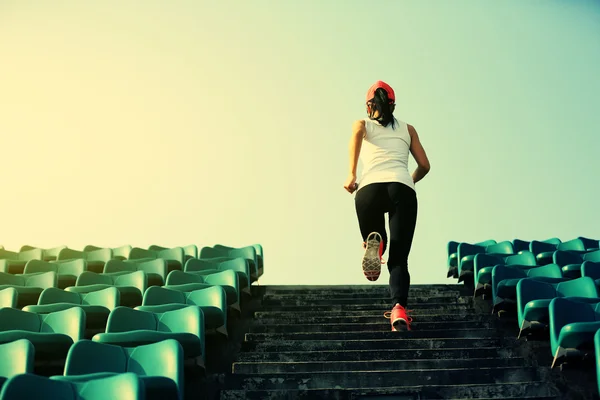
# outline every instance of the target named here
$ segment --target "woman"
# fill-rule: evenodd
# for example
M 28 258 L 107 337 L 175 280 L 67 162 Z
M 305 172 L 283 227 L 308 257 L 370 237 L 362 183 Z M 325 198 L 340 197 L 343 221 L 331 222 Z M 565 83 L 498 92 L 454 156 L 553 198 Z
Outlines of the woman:
M 392 301 L 392 310 L 383 314 L 391 319 L 392 331 L 396 331 L 403 327 L 410 331 L 411 318 L 406 310 L 410 279 L 408 268 L 408 258 L 412 243 L 417 217 L 417 199 L 414 185 L 430 171 L 430 164 L 414 127 L 395 118 L 393 114 L 395 107 L 395 95 L 393 90 L 386 82 L 378 81 L 367 92 L 366 100 L 367 118 L 355 122 L 349 147 L 350 157 L 350 172 L 344 187 L 350 194 L 356 191 L 355 205 L 365 250 L 362 263 L 363 271 L 368 280 L 375 281 L 379 278 L 381 266 L 384 262 L 381 257 L 387 248 L 388 242 L 385 226 L 384 214 L 389 212 L 389 225 L 390 229 L 388 269 L 390 274 L 389 284 Z M 418 165 L 412 176 L 408 170 L 408 162 L 409 152 L 413 155 Z M 364 168 L 359 184 L 356 180 L 356 173 L 359 154 Z

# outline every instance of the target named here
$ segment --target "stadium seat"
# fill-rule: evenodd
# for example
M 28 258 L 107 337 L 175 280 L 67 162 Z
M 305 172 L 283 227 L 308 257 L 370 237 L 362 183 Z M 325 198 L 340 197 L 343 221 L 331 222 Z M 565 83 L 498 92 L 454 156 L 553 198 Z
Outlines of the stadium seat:
M 21 308 L 27 305 L 36 304 L 41 293 L 44 289 L 57 286 L 57 274 L 53 271 L 48 272 L 23 275 L 16 275 L 0 272 L 0 290 L 8 287 L 12 287 L 18 292 L 18 300 L 17 307 Z
M 591 251 L 600 250 L 600 240 L 587 238 L 585 237 L 579 236 L 578 239 L 580 239 L 584 244 L 586 251 Z
M 528 251 L 524 251 L 518 254 L 507 256 L 497 256 L 485 254 L 477 254 L 474 259 L 475 296 L 485 292 L 491 290 L 492 274 L 493 267 L 496 265 L 511 265 L 532 266 L 536 266 L 536 260 L 532 253 Z
M 63 245 L 64 246 L 59 246 L 51 248 L 45 249 L 47 248 L 41 248 L 42 252 L 42 256 L 41 260 L 44 261 L 53 261 L 57 260 L 58 255 L 61 250 L 67 247 Z M 26 245 L 25 245 L 21 247 L 20 252 L 28 251 L 31 250 L 38 249 L 38 247 Z
M 0 249 L 0 272 L 15 274 L 22 274 L 25 266 L 28 261 L 36 259 L 42 261 L 43 253 L 42 249 L 32 249 L 20 252 L 13 252 Z
M 167 263 L 167 274 L 174 270 L 183 270 L 184 262 L 184 252 L 182 247 L 178 247 L 156 251 L 135 247 L 130 251 L 129 261 L 141 262 L 159 258 L 164 259 Z
M 200 252 L 199 259 L 213 261 L 224 261 L 237 258 L 243 258 L 247 260 L 250 266 L 250 282 L 255 282 L 258 278 L 259 274 L 256 248 L 252 246 L 246 246 L 248 247 L 232 249 L 224 248 L 203 247 Z
M 35 350 L 31 342 L 25 339 L 19 339 L 4 344 L 0 344 L 0 389 L 6 381 L 6 380 L 16 375 L 27 373 L 33 373 L 34 367 L 34 362 Z
M 18 293 L 16 289 L 12 287 L 6 287 L 0 290 L 0 308 L 8 307 L 9 308 L 16 308 L 18 303 Z
M 48 399 L 73 400 L 104 400 L 108 399 L 131 400 L 145 400 L 146 396 L 144 385 L 140 378 L 135 373 L 124 373 L 117 375 L 80 382 L 72 382 L 30 374 L 20 374 L 9 379 L 4 385 L 0 394 L 0 400 Z
M 562 277 L 562 273 L 560 267 L 554 264 L 536 267 L 515 265 L 507 266 L 498 265 L 493 267 L 492 274 L 492 283 L 493 313 L 503 310 L 512 305 L 516 305 L 516 287 L 520 279 L 528 277 L 543 281 L 554 283 L 565 281 L 568 279 Z
M 250 287 L 251 283 L 250 279 L 250 267 L 248 259 L 241 258 L 229 259 L 229 258 L 205 260 L 197 259 L 191 259 L 187 261 L 183 272 L 189 272 L 207 275 L 222 271 L 231 270 L 235 271 L 238 277 L 240 292 L 250 294 Z
M 137 310 L 159 313 L 184 308 L 190 306 L 196 306 L 200 308 L 204 316 L 205 329 L 205 333 L 209 333 L 218 332 L 226 336 L 228 335 L 227 328 L 227 311 L 226 294 L 224 290 L 221 286 L 209 286 L 211 287 L 196 290 L 189 292 L 185 292 L 159 287 L 150 287 L 145 293 L 142 306 L 136 307 Z
M 103 274 L 111 274 L 122 272 L 127 272 L 144 271 L 147 278 L 147 286 L 164 286 L 167 274 L 167 263 L 164 259 L 159 258 L 155 259 L 142 261 L 142 260 L 133 261 L 125 260 L 111 260 L 105 264 Z
M 564 242 L 562 242 L 556 245 L 547 243 L 532 241 L 530 251 L 535 254 L 538 265 L 546 265 L 552 263 L 554 252 L 557 250 L 567 251 L 575 253 L 581 253 L 585 252 L 585 247 L 583 243 L 580 239 L 574 239 Z
M 167 339 L 156 343 L 129 348 L 86 340 L 82 340 L 74 344 L 69 351 L 66 362 L 63 376 L 56 376 L 52 379 L 76 382 L 82 382 L 101 377 L 106 377 L 128 372 L 134 373 L 140 377 L 146 390 L 146 399 L 167 400 L 183 400 L 184 389 L 183 362 L 183 349 L 178 341 L 171 339 Z
M 552 299 L 559 297 L 566 297 L 571 300 L 575 300 L 583 302 L 599 302 L 600 300 L 595 283 L 590 277 L 583 277 L 568 281 L 556 283 L 537 281 L 532 278 L 525 278 L 520 280 L 516 287 L 519 333 L 519 338 L 535 330 L 544 329 L 548 327 L 549 317 L 549 305 Z
M 522 239 L 514 239 L 512 242 L 515 254 L 518 254 L 524 251 L 529 251 L 530 241 L 520 240 Z
M 246 247 L 254 247 L 256 254 L 256 260 L 258 272 L 258 277 L 262 276 L 264 272 L 264 260 L 263 249 L 262 245 L 258 244 L 254 244 L 250 246 L 246 246 L 241 248 L 236 248 L 219 244 L 217 244 L 212 247 L 217 250 L 231 250 L 242 249 Z
M 458 278 L 458 257 L 457 250 L 458 252 L 458 247 L 461 242 L 453 241 L 449 241 L 447 245 L 447 258 L 448 270 L 447 277 Z M 484 247 L 498 243 L 494 240 L 488 240 L 472 244 L 475 245 Z
M 551 367 L 553 367 L 562 363 L 567 359 L 574 357 L 584 357 L 593 354 L 594 338 L 596 333 L 600 328 L 600 300 L 596 303 L 586 303 L 561 297 L 551 300 L 549 307 L 549 319 L 550 341 L 551 349 L 554 360 Z
M 159 313 L 137 310 L 126 307 L 117 307 L 109 315 L 106 332 L 95 335 L 92 340 L 97 342 L 118 345 L 124 347 L 135 347 L 159 342 L 168 339 L 175 339 L 183 346 L 184 358 L 189 359 L 193 358 L 198 366 L 205 367 L 205 329 L 204 316 L 201 309 L 195 305 L 175 310 Z
M 50 262 L 38 260 L 31 260 L 26 263 L 24 270 L 24 274 L 30 274 L 54 271 L 57 275 L 57 287 L 61 289 L 75 285 L 76 281 L 80 274 L 86 271 L 87 267 L 86 261 L 82 259 L 73 260 Z
M 46 314 L 64 310 L 75 307 L 81 308 L 86 313 L 86 332 L 85 337 L 91 337 L 95 334 L 104 331 L 110 311 L 119 306 L 120 297 L 120 293 L 118 289 L 114 287 L 107 287 L 107 288 L 87 293 L 76 293 L 54 288 L 49 288 L 44 290 L 39 297 L 38 304 L 24 307 L 22 311 L 26 311 L 39 314 Z
M 225 290 L 227 297 L 227 305 L 237 311 L 241 311 L 240 304 L 240 299 L 239 278 L 235 271 L 231 270 L 224 270 L 208 274 L 204 274 L 196 272 L 192 272 L 172 271 L 167 278 L 167 282 L 165 288 L 187 292 L 217 285 L 221 286 Z
M 514 255 L 514 250 L 511 242 L 507 241 L 494 244 L 485 247 L 463 243 L 459 244 L 457 252 L 458 256 L 458 282 L 465 281 L 469 283 L 474 283 L 473 277 L 474 265 L 474 259 L 477 254 L 483 254 L 501 256 Z
M 131 251 L 132 247 L 131 245 L 124 245 L 119 247 L 111 248 L 109 249 L 112 251 L 112 255 L 111 259 L 124 260 L 128 259 Z M 83 251 L 88 252 L 105 249 L 105 248 L 92 245 L 86 245 Z
M 580 253 L 580 254 L 567 251 L 558 250 L 553 253 L 553 262 L 561 267 L 563 272 L 563 276 L 571 278 L 577 278 L 582 276 L 581 271 L 582 263 L 586 261 L 600 262 L 600 251 L 593 251 L 585 253 Z
M 596 371 L 596 376 L 598 388 L 598 392 L 600 393 L 600 330 L 599 328 L 594 336 L 595 361 Z
M 64 290 L 77 293 L 87 293 L 104 289 L 113 286 L 119 290 L 120 294 L 120 306 L 134 307 L 142 304 L 142 298 L 147 286 L 147 278 L 144 271 L 137 271 L 135 272 L 124 272 L 108 274 L 100 274 L 92 272 L 84 272 L 78 278 L 75 286 L 70 286 Z
M 85 314 L 81 308 L 76 307 L 43 315 L 10 308 L 0 308 L 0 343 L 8 343 L 20 339 L 28 339 L 35 348 L 36 359 L 49 360 L 64 359 L 71 345 L 83 338 L 85 326 Z
M 111 249 L 108 248 L 95 250 L 87 252 L 74 250 L 66 248 L 59 252 L 57 260 L 59 261 L 77 259 L 82 259 L 86 260 L 87 267 L 87 271 L 98 273 L 102 273 L 105 263 L 111 259 L 113 254 Z

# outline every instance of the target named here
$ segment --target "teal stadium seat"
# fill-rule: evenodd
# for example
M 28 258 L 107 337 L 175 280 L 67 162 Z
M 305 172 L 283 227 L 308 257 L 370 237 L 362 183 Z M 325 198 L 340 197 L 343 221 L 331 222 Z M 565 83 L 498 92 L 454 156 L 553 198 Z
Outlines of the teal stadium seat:
M 103 273 L 106 274 L 114 274 L 128 272 L 142 271 L 146 274 L 147 280 L 147 286 L 164 286 L 167 275 L 167 264 L 166 260 L 159 258 L 155 259 L 147 260 L 136 260 L 132 261 L 126 260 L 111 260 L 106 263 Z
M 191 259 L 187 261 L 184 270 L 186 272 L 208 275 L 227 270 L 233 270 L 238 276 L 238 280 L 240 291 L 244 293 L 250 294 L 251 277 L 250 279 L 251 271 L 249 261 L 244 258 L 240 257 L 232 259 L 227 258 L 207 260 L 195 259 Z
M 188 292 L 217 285 L 222 287 L 225 291 L 227 296 L 227 305 L 238 312 L 241 311 L 240 304 L 240 292 L 238 275 L 232 270 L 223 270 L 208 274 L 204 274 L 196 272 L 191 272 L 173 271 L 168 275 L 165 288 L 181 291 Z
M 499 256 L 504 256 L 504 257 L 515 254 L 512 243 L 508 241 L 505 241 L 487 246 L 486 247 L 467 244 L 468 243 L 463 243 L 459 244 L 457 252 L 458 256 L 458 282 L 464 281 L 468 283 L 474 283 L 474 279 L 473 275 L 474 269 L 474 259 L 477 254 L 483 254 Z
M 37 260 L 31 260 L 26 263 L 24 270 L 24 274 L 32 274 L 52 271 L 57 274 L 57 287 L 61 289 L 75 285 L 77 279 L 81 274 L 87 270 L 87 264 L 85 260 L 81 259 L 51 262 Z
M 485 254 L 477 254 L 474 259 L 474 271 L 475 287 L 474 296 L 486 293 L 491 292 L 492 272 L 495 265 L 509 265 L 532 266 L 536 266 L 536 260 L 532 253 L 527 250 L 515 255 L 503 256 L 496 256 Z
M 0 400 L 24 400 L 33 399 L 72 400 L 105 400 L 109 399 L 128 400 L 144 400 L 146 396 L 141 379 L 135 373 L 125 373 L 117 375 L 81 382 L 71 382 L 29 374 L 20 374 L 9 379 L 4 385 L 0 394 Z
M 458 247 L 461 242 L 453 241 L 449 241 L 447 245 L 447 264 L 448 268 L 447 277 L 458 278 Z M 487 240 L 481 242 L 473 243 L 473 245 L 485 247 L 497 243 L 495 240 Z
M 35 350 L 31 342 L 25 339 L 19 339 L 4 344 L 0 344 L 0 388 L 3 386 L 7 379 L 20 374 L 29 373 L 33 373 L 34 369 L 34 362 Z
M 582 263 L 586 261 L 600 262 L 600 251 L 593 251 L 585 253 L 575 253 L 568 251 L 558 250 L 553 253 L 553 262 L 561 267 L 564 277 L 573 278 L 581 277 L 581 271 Z
M 43 315 L 10 308 L 0 308 L 0 343 L 7 343 L 21 339 L 28 339 L 35 348 L 36 360 L 49 360 L 64 359 L 71 345 L 83 338 L 85 326 L 85 314 L 81 308 L 76 307 Z
M 16 289 L 11 287 L 7 287 L 0 290 L 0 308 L 8 307 L 9 308 L 16 308 L 18 301 L 18 293 Z
M 134 373 L 140 377 L 145 387 L 146 399 L 167 400 L 183 400 L 184 390 L 184 370 L 183 349 L 178 341 L 171 339 L 167 339 L 156 343 L 129 348 L 85 340 L 81 340 L 72 346 L 67 357 L 63 376 L 57 376 L 52 379 L 75 382 L 83 382 L 99 378 L 112 376 L 127 372 Z
M 257 280 L 259 275 L 257 255 L 256 248 L 252 246 L 247 246 L 247 247 L 236 249 L 217 248 L 209 247 L 204 247 L 200 250 L 199 259 L 213 261 L 225 261 L 238 258 L 243 258 L 247 260 L 250 266 L 250 282 L 253 282 Z
M 40 295 L 44 289 L 57 286 L 57 274 L 53 271 L 42 273 L 16 275 L 0 272 L 0 290 L 11 287 L 17 291 L 18 295 L 18 299 L 17 307 L 21 308 L 27 305 L 37 304 Z
M 112 287 L 116 287 L 120 293 L 120 305 L 130 307 L 141 306 L 143 295 L 147 287 L 147 277 L 144 271 L 137 271 L 135 272 L 123 272 L 107 274 L 100 274 L 93 272 L 84 272 L 78 278 L 75 286 L 70 286 L 64 290 L 76 293 L 88 293 Z
M 182 345 L 185 359 L 193 359 L 199 367 L 205 367 L 205 329 L 204 316 L 201 309 L 195 306 L 187 306 L 187 307 L 161 313 L 137 310 L 126 307 L 117 307 L 110 313 L 107 324 L 106 332 L 95 335 L 92 340 L 97 342 L 116 345 L 124 347 L 133 347 L 155 343 L 168 339 L 175 339 Z
M 564 297 L 582 302 L 596 302 L 600 301 L 595 283 L 590 277 L 583 277 L 563 282 L 553 283 L 538 281 L 532 278 L 525 278 L 520 280 L 516 287 L 517 299 L 518 321 L 520 329 L 519 337 L 529 334 L 529 332 L 547 328 L 549 320 L 549 305 L 552 299 L 559 297 Z
M 509 266 L 501 265 L 494 266 L 492 273 L 492 287 L 493 313 L 500 311 L 512 306 L 516 305 L 516 286 L 521 279 L 529 277 L 542 281 L 553 283 L 565 281 L 568 279 L 562 277 L 562 272 L 559 266 L 554 264 L 550 264 L 545 266 L 539 266 L 535 267 L 514 265 Z
M 561 297 L 551 300 L 549 307 L 549 319 L 550 341 L 551 349 L 554 360 L 551 367 L 558 365 L 571 358 L 580 358 L 593 355 L 594 339 L 595 334 L 600 328 L 600 300 L 596 303 L 586 303 Z

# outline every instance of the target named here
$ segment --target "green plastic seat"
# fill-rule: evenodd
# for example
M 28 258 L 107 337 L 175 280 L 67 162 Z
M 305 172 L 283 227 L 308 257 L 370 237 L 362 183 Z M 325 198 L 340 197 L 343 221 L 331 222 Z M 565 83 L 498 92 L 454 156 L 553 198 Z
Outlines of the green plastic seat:
M 129 258 L 129 260 L 138 262 L 161 258 L 167 262 L 167 274 L 174 270 L 182 270 L 185 262 L 184 252 L 181 247 L 159 250 L 158 251 L 150 250 L 134 247 L 131 251 Z
M 85 271 L 87 267 L 86 261 L 82 259 L 77 259 L 75 260 L 62 261 L 54 262 L 50 262 L 38 260 L 32 260 L 28 261 L 24 269 L 24 274 L 42 273 L 45 272 L 54 271 L 57 275 L 57 287 L 61 289 L 74 285 L 79 275 Z
M 256 249 L 252 246 L 247 246 L 247 247 L 231 249 L 225 248 L 204 247 L 200 250 L 199 259 L 211 260 L 218 261 L 216 260 L 224 261 L 229 259 L 242 258 L 247 259 L 250 266 L 250 282 L 253 282 L 257 280 L 259 275 Z
M 111 344 L 126 347 L 135 347 L 159 342 L 168 339 L 175 339 L 182 345 L 185 359 L 195 359 L 197 366 L 205 367 L 205 329 L 204 316 L 201 309 L 195 306 L 188 306 L 180 309 L 158 313 L 133 309 L 125 307 L 117 307 L 109 315 L 106 332 L 95 335 L 92 340 L 96 342 Z
M 586 238 L 588 237 L 579 236 L 578 239 L 580 239 L 584 244 L 586 251 L 593 251 L 600 250 L 600 240 L 596 239 Z
M 453 241 L 449 241 L 447 245 L 447 265 L 448 269 L 447 273 L 447 277 L 458 278 L 458 247 L 461 242 Z M 473 245 L 485 247 L 489 245 L 497 244 L 496 240 L 487 240 L 477 243 L 473 243 Z
M 6 382 L 0 393 L 0 400 L 50 399 L 57 400 L 105 400 L 109 399 L 128 400 L 146 400 L 146 394 L 144 385 L 140 378 L 134 373 L 125 373 L 81 382 L 72 382 L 30 374 L 22 374 L 13 377 Z
M 226 294 L 224 290 L 221 286 L 211 286 L 206 288 L 195 290 L 191 292 L 185 292 L 159 287 L 152 287 L 147 290 L 144 296 L 143 305 L 135 308 L 138 310 L 159 313 L 182 308 L 189 306 L 196 306 L 200 308 L 204 316 L 205 328 L 205 333 L 219 333 L 227 336 L 227 311 Z
M 225 290 L 227 298 L 227 305 L 235 310 L 241 311 L 240 304 L 240 297 L 239 278 L 235 271 L 231 270 L 224 270 L 208 274 L 204 274 L 193 272 L 172 271 L 168 276 L 165 288 L 186 292 L 192 291 L 205 288 L 216 285 L 220 286 Z
M 42 249 L 34 249 L 18 252 L 14 252 L 0 249 L 0 272 L 15 274 L 22 274 L 25 266 L 28 261 L 36 259 L 41 261 L 43 257 L 43 253 Z
M 533 254 L 528 251 L 523 251 L 519 254 L 505 256 L 482 254 L 475 255 L 474 260 L 474 271 L 475 287 L 474 296 L 481 294 L 487 293 L 491 291 L 492 271 L 495 265 L 515 265 L 536 266 L 536 260 Z
M 128 259 L 131 251 L 132 247 L 131 245 L 123 245 L 123 246 L 112 248 L 108 248 L 112 251 L 112 255 L 111 259 L 124 260 Z M 86 245 L 83 250 L 84 252 L 88 252 L 105 249 L 106 248 L 93 245 Z
M 53 379 L 76 382 L 81 382 L 128 372 L 134 373 L 140 377 L 146 389 L 146 399 L 169 400 L 183 400 L 184 390 L 184 381 L 183 370 L 184 366 L 183 349 L 178 341 L 171 339 L 167 339 L 156 343 L 129 348 L 86 340 L 82 340 L 74 344 L 69 351 L 65 364 L 64 375 L 53 377 Z
M 585 252 L 585 247 L 583 243 L 580 239 L 575 239 L 564 242 L 562 242 L 556 245 L 545 243 L 536 244 L 536 246 L 532 247 L 532 251 L 536 256 L 538 266 L 539 265 L 545 265 L 549 264 L 553 262 L 553 258 L 554 252 L 558 250 L 582 253 Z
M 595 361 L 596 371 L 596 375 L 599 394 L 600 392 L 600 329 L 599 329 L 594 336 Z
M 43 360 L 49 360 L 64 359 L 71 345 L 83 337 L 85 328 L 85 314 L 81 308 L 76 307 L 65 310 L 46 314 L 37 314 L 11 308 L 0 308 L 0 343 L 8 343 L 20 339 L 28 339 L 35 348 L 36 359 Z
M 34 363 L 35 349 L 31 342 L 25 339 L 19 339 L 4 344 L 0 344 L 0 388 L 3 386 L 7 379 L 20 374 L 29 373 L 33 373 L 34 367 Z
M 492 290 L 493 312 L 500 311 L 512 306 L 516 306 L 516 286 L 520 280 L 527 277 L 546 282 L 556 283 L 568 280 L 562 277 L 562 272 L 559 266 L 554 264 L 533 267 L 532 266 L 512 265 L 495 265 L 492 271 Z
M 18 293 L 16 289 L 12 287 L 5 287 L 4 289 L 0 289 L 0 308 L 8 307 L 9 308 L 16 308 L 18 303 Z
M 104 289 L 87 293 L 80 293 L 70 292 L 56 288 L 49 288 L 44 290 L 39 297 L 38 304 L 24 307 L 22 311 L 26 311 L 39 314 L 46 314 L 64 310 L 75 307 L 79 307 L 86 313 L 86 330 L 85 337 L 89 338 L 97 333 L 104 332 L 110 311 L 119 306 L 120 300 L 120 293 L 118 289 L 114 287 L 108 287 Z
M 192 244 L 192 245 L 183 246 L 184 253 L 186 260 L 185 258 L 186 263 L 189 258 L 198 258 L 198 254 L 199 254 L 197 246 Z
M 123 272 L 107 274 L 100 274 L 92 272 L 85 272 L 81 274 L 77 280 L 76 285 L 64 289 L 67 291 L 78 293 L 87 293 L 104 289 L 113 286 L 119 290 L 120 294 L 120 306 L 133 307 L 142 304 L 143 293 L 147 290 L 147 277 L 144 271 L 136 271 L 134 272 Z
M 238 250 L 243 249 L 247 247 L 254 247 L 256 254 L 256 262 L 258 274 L 258 278 L 262 276 L 264 272 L 264 260 L 263 249 L 262 245 L 258 244 L 254 244 L 250 246 L 246 246 L 239 248 L 232 247 L 219 244 L 217 244 L 212 247 L 217 250 Z
M 554 356 L 553 367 L 562 363 L 569 358 L 592 355 L 594 351 L 594 337 L 597 331 L 600 330 L 600 299 L 595 303 L 588 303 L 560 297 L 552 300 L 549 306 L 549 320 L 550 342 L 552 354 Z
M 599 294 L 595 284 L 594 280 L 588 277 L 584 277 L 557 283 L 538 281 L 532 278 L 521 279 L 516 286 L 518 318 L 520 330 L 519 337 L 526 335 L 534 331 L 547 328 L 549 321 L 549 305 L 552 299 L 559 297 L 563 297 L 582 302 L 596 302 L 600 301 Z
M 242 257 L 233 259 L 227 258 L 223 258 L 206 260 L 200 259 L 191 259 L 187 261 L 183 272 L 199 273 L 198 274 L 208 275 L 228 270 L 233 270 L 237 273 L 240 292 L 250 294 L 250 287 L 251 283 L 250 276 L 250 266 L 248 260 Z
M 102 273 L 105 263 L 112 259 L 112 249 L 107 248 L 90 251 L 90 252 L 73 250 L 74 249 L 65 248 L 59 252 L 57 260 L 61 261 L 65 260 L 80 259 L 86 260 L 87 266 L 87 271 L 99 273 Z
M 27 305 L 36 304 L 41 293 L 44 289 L 57 286 L 57 274 L 53 271 L 48 271 L 50 272 L 18 275 L 14 275 L 0 272 L 0 290 L 10 287 L 14 288 L 18 294 L 18 300 L 17 307 L 21 308 Z
M 474 245 L 466 243 L 459 244 L 457 252 L 458 264 L 458 282 L 468 281 L 469 282 L 474 282 L 474 259 L 477 254 L 482 254 L 502 256 L 506 257 L 506 256 L 515 254 L 511 241 L 504 241 L 486 246 Z
M 529 252 L 530 241 L 519 239 L 514 239 L 512 242 L 515 254 L 520 254 L 520 253 L 525 251 Z
M 556 250 L 553 255 L 553 262 L 562 267 L 563 276 L 571 278 L 576 278 L 581 277 L 582 272 L 581 269 L 583 262 L 587 261 L 596 262 L 600 262 L 600 251 L 592 251 L 585 253 L 575 253 L 568 251 Z
M 33 246 L 27 245 L 25 245 L 21 247 L 20 252 L 22 252 L 37 249 L 41 249 L 42 251 L 42 256 L 41 260 L 44 261 L 53 261 L 57 260 L 58 255 L 61 250 L 67 247 L 65 246 L 59 246 L 51 248 L 40 248 Z
M 150 260 L 142 261 L 116 260 L 111 260 L 107 262 L 104 268 L 104 274 L 109 274 L 113 273 L 126 272 L 144 271 L 147 277 L 147 286 L 164 286 L 167 274 L 167 262 L 163 259 L 159 258 Z

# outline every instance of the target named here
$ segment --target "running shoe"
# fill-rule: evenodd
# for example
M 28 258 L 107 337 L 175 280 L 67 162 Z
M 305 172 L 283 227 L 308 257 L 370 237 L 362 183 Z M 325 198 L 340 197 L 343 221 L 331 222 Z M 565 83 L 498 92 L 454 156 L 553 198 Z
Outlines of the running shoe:
M 373 232 L 368 235 L 365 246 L 365 251 L 362 262 L 362 267 L 365 277 L 370 281 L 375 281 L 379 278 L 381 270 L 383 246 L 383 241 L 381 236 L 378 232 Z

